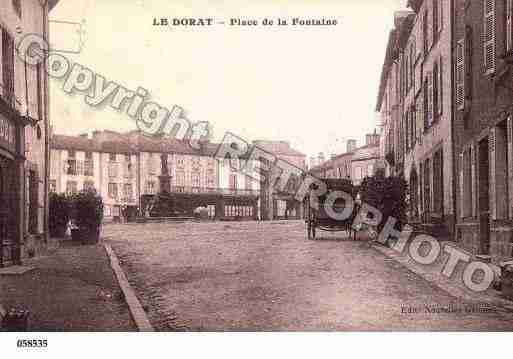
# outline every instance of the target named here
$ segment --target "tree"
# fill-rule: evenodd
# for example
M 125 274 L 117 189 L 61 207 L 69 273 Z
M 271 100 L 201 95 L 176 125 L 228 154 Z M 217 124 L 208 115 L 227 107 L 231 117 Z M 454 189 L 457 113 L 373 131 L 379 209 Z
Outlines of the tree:
M 385 177 L 382 173 L 378 173 L 374 176 L 365 178 L 360 187 L 360 194 L 362 202 L 374 207 L 378 209 L 383 214 L 383 220 L 378 226 L 378 232 L 382 230 L 388 219 L 392 217 L 397 220 L 396 229 L 401 231 L 407 220 L 407 201 L 406 199 L 408 188 L 406 181 L 401 177 Z

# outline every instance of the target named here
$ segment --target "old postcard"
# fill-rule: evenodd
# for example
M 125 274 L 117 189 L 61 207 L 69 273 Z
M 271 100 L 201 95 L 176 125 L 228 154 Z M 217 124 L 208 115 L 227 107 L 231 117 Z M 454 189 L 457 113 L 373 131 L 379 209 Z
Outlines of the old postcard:
M 403 332 L 412 331 L 511 332 L 513 322 L 513 0 L 260 0 L 151 0 L 1 0 L 0 11 L 0 326 L 3 339 L 13 334 L 18 350 L 49 348 L 52 342 L 44 332 Z

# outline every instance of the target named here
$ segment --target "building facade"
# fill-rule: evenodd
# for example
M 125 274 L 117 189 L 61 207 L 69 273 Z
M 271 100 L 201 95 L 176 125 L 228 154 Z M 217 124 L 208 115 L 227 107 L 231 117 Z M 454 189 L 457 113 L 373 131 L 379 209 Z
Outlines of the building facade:
M 513 150 L 512 146 L 513 78 L 513 0 L 495 0 L 471 1 L 455 0 L 455 35 L 452 44 L 454 48 L 453 59 L 455 66 L 454 83 L 455 127 L 455 148 L 457 164 L 456 189 L 457 227 L 456 238 L 460 245 L 474 254 L 489 256 L 495 262 L 511 258 L 513 254 Z
M 382 74 L 376 110 L 380 112 L 383 137 L 380 150 L 388 163 L 386 172 L 390 175 L 403 175 L 409 185 L 410 193 L 410 222 L 437 236 L 452 237 L 455 226 L 454 168 L 452 119 L 453 115 L 452 92 L 452 70 L 453 66 L 451 46 L 453 20 L 452 1 L 430 0 L 409 0 L 408 5 L 413 11 L 402 11 L 395 14 L 395 28 L 390 34 Z
M 352 181 L 354 185 L 360 185 L 363 179 L 374 175 L 376 169 L 380 167 L 381 160 L 380 151 L 380 135 L 376 133 L 371 134 L 367 134 L 365 138 L 365 145 L 358 148 L 356 140 L 347 140 L 347 150 L 344 154 L 335 155 L 329 160 L 311 169 L 310 173 L 317 178 L 338 179 L 348 179 Z
M 282 210 L 281 197 L 286 194 L 265 191 L 259 182 L 238 170 L 241 164 L 234 160 L 215 158 L 219 144 L 203 142 L 193 147 L 184 141 L 151 137 L 137 131 L 122 134 L 106 130 L 93 132 L 92 137 L 87 135 L 75 136 L 53 135 L 51 146 L 51 166 L 50 185 L 51 191 L 72 194 L 87 188 L 95 188 L 104 200 L 106 221 L 121 218 L 123 208 L 137 207 L 141 215 L 148 215 L 153 201 L 159 194 L 168 193 L 175 203 L 176 215 L 191 216 L 196 207 L 207 207 L 210 217 L 220 219 L 275 219 L 265 217 L 265 213 L 282 213 L 285 218 L 289 213 L 275 211 Z M 283 142 L 279 142 L 279 146 L 271 146 L 266 142 L 266 150 L 278 152 L 277 156 L 303 168 L 306 161 Z M 249 166 L 258 170 L 260 163 L 254 160 Z M 260 199 L 263 195 L 269 199 L 265 202 Z
M 17 54 L 16 43 L 23 34 L 36 34 L 48 40 L 48 12 L 58 1 L 43 2 L 36 0 L 7 0 L 0 3 L 0 184 L 0 267 L 14 263 L 19 263 L 22 257 L 35 254 L 37 250 L 45 245 L 48 239 L 48 179 L 49 137 L 48 94 L 48 77 L 44 69 L 44 62 L 34 66 L 26 64 Z
M 283 191 L 277 190 L 275 184 L 277 179 L 276 174 L 268 174 L 261 186 L 261 219 L 265 220 L 282 219 L 299 219 L 303 217 L 303 204 L 294 199 L 301 180 L 299 176 L 292 176 Z M 303 173 L 307 171 L 306 155 L 292 148 L 288 142 L 284 141 L 276 141 L 258 140 L 253 142 L 253 146 L 257 147 L 272 154 L 279 160 L 284 161 L 295 167 Z

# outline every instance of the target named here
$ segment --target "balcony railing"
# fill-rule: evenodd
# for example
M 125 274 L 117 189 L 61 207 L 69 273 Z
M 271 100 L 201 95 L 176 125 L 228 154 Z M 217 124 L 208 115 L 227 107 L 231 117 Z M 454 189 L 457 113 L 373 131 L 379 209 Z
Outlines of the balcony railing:
M 201 194 L 212 194 L 227 195 L 250 196 L 259 196 L 260 192 L 259 190 L 247 189 L 240 189 L 218 188 L 197 187 L 191 186 L 171 186 L 171 192 L 176 193 Z

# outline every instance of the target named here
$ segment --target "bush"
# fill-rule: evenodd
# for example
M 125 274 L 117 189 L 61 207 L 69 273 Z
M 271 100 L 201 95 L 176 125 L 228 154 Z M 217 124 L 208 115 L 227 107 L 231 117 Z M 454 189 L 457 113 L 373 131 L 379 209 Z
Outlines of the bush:
M 49 202 L 49 229 L 51 237 L 62 238 L 65 236 L 66 228 L 71 216 L 70 213 L 71 209 L 71 205 L 70 198 L 65 194 L 50 193 Z
M 360 193 L 362 202 L 372 206 L 380 210 L 383 215 L 383 219 L 378 227 L 378 231 L 382 230 L 389 217 L 394 217 L 397 221 L 395 228 L 401 231 L 407 220 L 407 203 L 406 198 L 408 189 L 406 181 L 401 177 L 386 177 L 381 173 L 372 177 L 368 177 L 364 179 L 360 187 Z
M 82 240 L 92 240 L 96 242 L 99 240 L 100 228 L 103 218 L 104 205 L 101 196 L 98 195 L 95 190 L 84 190 L 75 195 L 72 196 L 72 215 L 73 223 L 78 229 Z

